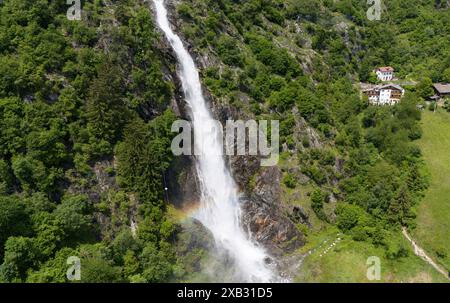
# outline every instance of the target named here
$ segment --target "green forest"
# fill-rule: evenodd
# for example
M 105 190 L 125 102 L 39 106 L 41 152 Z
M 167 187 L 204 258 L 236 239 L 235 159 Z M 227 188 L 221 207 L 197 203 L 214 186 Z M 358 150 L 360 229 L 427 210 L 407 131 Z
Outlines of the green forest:
M 4 0 L 0 5 L 0 282 L 67 282 L 68 256 L 79 256 L 82 264 L 82 282 L 159 282 L 190 281 L 207 255 L 201 248 L 190 249 L 185 242 L 187 237 L 165 192 L 168 173 L 178 163 L 170 148 L 173 135 L 171 125 L 178 115 L 173 105 L 182 92 L 176 79 L 176 61 L 156 23 L 151 3 L 138 0 L 82 1 L 82 20 L 69 20 L 66 15 L 69 6 L 64 0 Z M 350 241 L 375 248 L 394 264 L 413 257 L 413 253 L 407 242 L 397 241 L 402 227 L 413 230 L 417 227 L 418 208 L 430 184 L 427 163 L 422 154 L 422 111 L 417 107 L 434 94 L 432 83 L 450 82 L 450 9 L 446 0 L 383 0 L 380 21 L 370 21 L 365 14 L 369 7 L 365 0 L 191 0 L 169 5 L 177 31 L 190 46 L 191 53 L 211 59 L 211 64 L 199 65 L 200 79 L 216 104 L 233 108 L 244 117 L 280 121 L 282 189 L 284 194 L 301 191 L 307 196 L 304 207 L 311 210 L 312 227 L 292 220 L 311 244 L 328 230 L 336 230 Z M 372 70 L 380 66 L 393 66 L 399 79 L 411 80 L 401 101 L 394 106 L 372 106 L 360 93 L 359 82 L 373 82 Z M 450 270 L 450 249 L 445 246 L 432 249 L 432 254 L 446 270 Z M 300 120 L 316 135 L 295 131 Z M 433 107 L 425 106 L 426 115 L 432 115 Z M 450 115 L 443 107 L 439 114 Z

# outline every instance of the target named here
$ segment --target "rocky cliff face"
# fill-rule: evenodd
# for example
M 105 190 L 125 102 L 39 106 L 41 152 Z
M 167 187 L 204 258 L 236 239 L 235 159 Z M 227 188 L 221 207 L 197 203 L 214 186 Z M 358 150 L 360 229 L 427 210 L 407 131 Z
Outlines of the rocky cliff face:
M 273 255 L 278 256 L 291 252 L 305 243 L 304 236 L 297 231 L 296 227 L 289 217 L 288 211 L 283 207 L 281 199 L 280 181 L 281 173 L 277 166 L 273 167 L 268 167 L 262 170 L 256 177 L 254 189 L 248 189 L 248 197 L 243 205 L 244 213 L 244 223 L 256 240 L 268 248 Z

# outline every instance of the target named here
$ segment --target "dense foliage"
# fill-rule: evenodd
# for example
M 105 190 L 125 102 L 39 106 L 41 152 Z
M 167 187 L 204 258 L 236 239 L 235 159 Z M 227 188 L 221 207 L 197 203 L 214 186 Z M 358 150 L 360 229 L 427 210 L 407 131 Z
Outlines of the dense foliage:
M 174 226 L 165 216 L 162 176 L 171 160 L 170 145 L 170 126 L 175 114 L 166 109 L 172 96 L 172 85 L 163 78 L 161 52 L 156 48 L 159 38 L 155 31 L 150 9 L 132 1 L 119 1 L 114 4 L 112 12 L 99 1 L 83 3 L 83 21 L 71 21 L 66 18 L 67 4 L 63 1 L 46 1 L 11 0 L 0 4 L 0 215 L 0 281 L 65 282 L 68 256 L 81 256 L 83 265 L 83 282 L 144 281 L 160 282 L 171 276 L 174 255 L 168 242 L 174 231 Z M 132 220 L 139 224 L 139 231 L 135 237 L 129 227 Z M 101 184 L 100 174 L 119 181 Z

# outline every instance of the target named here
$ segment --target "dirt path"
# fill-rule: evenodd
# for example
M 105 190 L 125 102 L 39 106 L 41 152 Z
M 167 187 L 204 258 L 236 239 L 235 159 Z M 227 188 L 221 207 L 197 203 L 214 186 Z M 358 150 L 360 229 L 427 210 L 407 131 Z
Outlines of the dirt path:
M 432 266 L 439 272 L 445 276 L 446 278 L 450 280 L 447 271 L 433 261 L 426 253 L 422 248 L 417 245 L 417 244 L 408 233 L 405 227 L 402 227 L 402 232 L 405 237 L 412 245 L 414 249 L 414 253 Z

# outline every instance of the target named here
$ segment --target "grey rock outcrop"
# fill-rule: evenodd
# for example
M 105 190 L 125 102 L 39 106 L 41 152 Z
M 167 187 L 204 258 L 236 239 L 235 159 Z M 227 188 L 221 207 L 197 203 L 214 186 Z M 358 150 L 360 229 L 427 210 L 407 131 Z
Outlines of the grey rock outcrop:
M 281 173 L 278 167 L 267 167 L 256 177 L 255 186 L 252 191 L 248 193 L 248 197 L 243 204 L 244 216 L 243 220 L 245 225 L 257 241 L 265 246 L 273 256 L 280 256 L 286 253 L 290 253 L 305 243 L 304 237 L 298 230 L 281 203 L 281 198 L 280 181 Z

